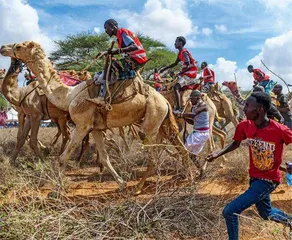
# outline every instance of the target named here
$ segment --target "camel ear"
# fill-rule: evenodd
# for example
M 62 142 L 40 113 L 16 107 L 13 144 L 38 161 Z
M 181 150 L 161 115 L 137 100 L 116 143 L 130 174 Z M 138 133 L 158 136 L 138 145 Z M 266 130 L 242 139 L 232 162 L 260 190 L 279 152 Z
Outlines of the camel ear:
M 33 41 L 31 42 L 26 46 L 29 48 L 33 48 L 35 45 L 35 43 Z
M 4 74 L 6 71 L 6 69 L 4 69 Z

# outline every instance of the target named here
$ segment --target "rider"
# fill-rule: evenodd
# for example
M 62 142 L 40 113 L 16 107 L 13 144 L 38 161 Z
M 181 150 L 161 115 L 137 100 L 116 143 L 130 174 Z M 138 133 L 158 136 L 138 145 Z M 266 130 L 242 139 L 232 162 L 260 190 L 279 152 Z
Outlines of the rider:
M 268 84 L 270 81 L 270 77 L 262 71 L 259 69 L 254 69 L 252 65 L 249 65 L 248 68 L 247 68 L 250 73 L 253 73 L 254 81 L 254 86 L 258 85 L 257 84 L 264 87 L 265 91 L 268 95 L 271 89 L 268 88 Z
M 202 88 L 201 92 L 207 93 L 210 89 L 213 84 L 214 84 L 215 78 L 214 71 L 207 67 L 208 66 L 207 62 L 202 62 L 201 64 L 202 76 L 198 79 L 202 81 L 203 79 L 203 90 Z
M 197 67 L 194 59 L 191 54 L 184 46 L 186 44 L 186 40 L 184 37 L 180 36 L 178 37 L 177 37 L 174 44 L 175 48 L 179 50 L 179 52 L 176 61 L 172 64 L 160 70 L 160 74 L 161 73 L 170 68 L 175 67 L 180 61 L 182 66 L 181 70 L 178 75 L 178 81 L 174 86 L 174 90 L 176 102 L 177 103 L 176 110 L 178 111 L 182 111 L 182 107 L 180 93 L 181 88 L 185 86 L 193 84 L 195 79 L 197 75 Z
M 160 92 L 162 89 L 162 84 L 160 84 L 164 82 L 163 81 L 161 78 L 161 76 L 160 76 L 157 68 L 156 67 L 154 71 L 154 75 L 153 79 L 155 83 L 154 86 L 154 87 L 156 90 L 156 91 Z
M 117 37 L 118 47 L 117 49 L 109 49 L 106 53 L 113 55 L 124 54 L 124 58 L 120 60 L 121 64 L 117 61 L 113 61 L 113 70 L 115 67 L 118 71 L 119 76 L 118 77 L 119 80 L 131 79 L 135 77 L 135 71 L 144 65 L 147 61 L 146 52 L 137 36 L 129 30 L 124 28 L 119 28 L 116 20 L 112 19 L 108 19 L 104 24 L 105 31 L 110 37 L 115 36 Z M 96 85 L 104 84 L 106 75 L 101 72 L 94 75 L 94 81 Z M 105 66 L 105 71 L 107 70 L 107 66 Z

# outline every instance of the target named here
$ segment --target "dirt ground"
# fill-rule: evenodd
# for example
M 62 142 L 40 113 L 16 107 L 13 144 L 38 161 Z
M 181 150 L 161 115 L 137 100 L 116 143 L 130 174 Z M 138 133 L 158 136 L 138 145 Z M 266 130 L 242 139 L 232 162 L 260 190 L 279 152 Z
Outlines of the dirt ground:
M 146 169 L 144 165 L 145 152 L 141 151 L 136 139 L 131 144 L 131 155 L 121 146 L 120 155 L 109 149 L 110 156 L 115 159 L 113 163 L 118 168 L 122 165 L 128 165 L 120 170 L 128 180 L 126 189 L 119 192 L 118 185 L 107 172 L 101 174 L 99 170 L 95 165 L 95 155 L 94 146 L 91 146 L 85 156 L 85 163 L 81 168 L 74 166 L 72 170 L 66 171 L 62 178 L 63 185 L 62 190 L 58 191 L 53 181 L 39 181 L 38 187 L 27 187 L 21 191 L 16 187 L 7 187 L 7 191 L 1 196 L 1 206 L 13 203 L 20 204 L 22 199 L 38 198 L 44 201 L 57 198 L 61 191 L 62 196 L 78 205 L 91 200 L 116 206 L 123 206 L 132 201 L 139 205 L 150 206 L 153 202 L 168 199 L 170 205 L 178 206 L 176 201 L 181 201 L 199 205 L 192 210 L 198 215 L 198 223 L 207 226 L 201 227 L 202 231 L 170 230 L 161 237 L 152 233 L 132 236 L 130 239 L 227 239 L 227 233 L 221 212 L 226 203 L 246 190 L 248 186 L 247 166 L 248 162 L 248 153 L 245 146 L 227 156 L 228 160 L 222 169 L 216 162 L 209 165 L 206 174 L 202 179 L 198 179 L 193 183 L 186 181 L 173 180 L 176 164 L 169 163 L 175 159 L 162 156 L 158 161 L 158 173 L 148 179 L 141 195 L 134 196 L 135 187 L 142 173 Z M 240 239 L 246 240 L 255 239 L 259 240 L 288 239 L 288 229 L 277 223 L 261 220 L 254 207 L 244 212 L 240 217 Z M 287 185 L 284 176 L 283 183 L 270 195 L 274 206 L 292 214 L 292 188 Z M 0 129 L 0 150 L 2 162 L 7 162 L 12 151 L 16 135 L 16 129 Z M 56 128 L 41 128 L 39 138 L 45 145 L 49 145 Z M 36 161 L 27 143 L 19 157 L 20 161 Z M 292 146 L 285 147 L 284 160 L 291 160 Z M 55 146 L 47 160 L 53 160 L 57 158 L 58 146 Z M 0 188 L 5 189 L 8 180 L 6 175 L 5 180 L 1 179 Z M 121 141 L 115 137 L 118 146 L 122 145 Z M 201 159 L 208 153 L 203 152 Z M 186 224 L 191 224 L 186 217 Z M 20 176 L 25 179 L 24 172 Z M 117 233 L 117 239 L 125 239 L 124 237 L 119 238 Z M 157 216 L 152 213 L 155 219 Z

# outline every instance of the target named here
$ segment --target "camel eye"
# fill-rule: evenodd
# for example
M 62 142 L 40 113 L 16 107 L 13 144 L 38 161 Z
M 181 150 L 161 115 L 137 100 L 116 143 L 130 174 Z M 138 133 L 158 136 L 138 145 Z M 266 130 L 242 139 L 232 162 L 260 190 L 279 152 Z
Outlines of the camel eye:
M 20 49 L 21 47 L 22 46 L 16 45 L 16 49 Z

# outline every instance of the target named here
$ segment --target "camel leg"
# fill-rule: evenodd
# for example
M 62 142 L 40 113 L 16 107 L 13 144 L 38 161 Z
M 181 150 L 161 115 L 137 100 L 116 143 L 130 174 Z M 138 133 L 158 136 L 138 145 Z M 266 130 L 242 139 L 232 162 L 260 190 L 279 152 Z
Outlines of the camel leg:
M 127 184 L 126 183 L 118 174 L 115 170 L 111 164 L 109 160 L 109 157 L 106 151 L 105 145 L 103 132 L 99 130 L 94 130 L 90 133 L 92 133 L 96 146 L 97 150 L 98 150 L 99 158 L 101 162 L 102 165 L 106 167 L 118 183 L 121 190 L 125 188 Z
M 41 159 L 43 158 L 42 154 L 38 146 L 38 138 L 37 140 L 40 124 L 42 116 L 39 114 L 34 114 L 30 116 L 31 126 L 30 146 L 34 151 L 37 156 Z
M 62 134 L 62 140 L 61 147 L 59 153 L 60 156 L 64 150 L 67 143 L 69 139 L 69 134 L 67 126 L 67 119 L 65 118 L 59 118 L 58 120 L 59 130 Z
M 17 136 L 17 140 L 14 152 L 11 159 L 12 163 L 12 164 L 16 165 L 16 159 L 20 151 L 20 150 L 23 146 L 30 130 L 31 125 L 29 117 L 25 117 L 25 115 L 23 114 L 18 114 L 19 126 Z
M 130 151 L 130 148 L 126 140 L 124 128 L 123 127 L 119 127 L 119 134 L 120 136 L 123 140 L 125 144 L 127 152 L 128 151 Z
M 89 127 L 85 126 L 79 126 L 81 125 L 77 126 L 76 126 L 74 130 L 72 131 L 72 135 L 70 136 L 70 140 L 64 151 L 59 157 L 59 162 L 62 167 L 62 165 L 66 166 L 68 160 L 72 154 L 76 149 L 80 143 L 84 138 L 90 131 L 91 130 Z
M 61 134 L 61 130 L 58 122 L 55 124 L 57 125 L 57 129 L 58 129 L 57 133 L 53 138 L 50 145 L 52 149 L 52 147 L 57 143 L 57 141 Z

